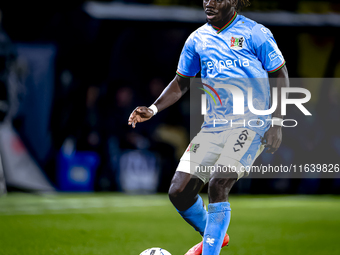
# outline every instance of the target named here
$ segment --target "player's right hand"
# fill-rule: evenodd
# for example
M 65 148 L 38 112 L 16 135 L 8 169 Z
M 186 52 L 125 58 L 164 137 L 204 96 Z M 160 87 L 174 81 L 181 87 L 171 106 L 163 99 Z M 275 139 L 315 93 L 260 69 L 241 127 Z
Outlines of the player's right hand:
M 153 111 L 149 108 L 144 106 L 139 106 L 131 113 L 129 118 L 128 121 L 128 125 L 132 125 L 133 128 L 135 128 L 137 123 L 146 121 L 150 119 L 153 115 Z

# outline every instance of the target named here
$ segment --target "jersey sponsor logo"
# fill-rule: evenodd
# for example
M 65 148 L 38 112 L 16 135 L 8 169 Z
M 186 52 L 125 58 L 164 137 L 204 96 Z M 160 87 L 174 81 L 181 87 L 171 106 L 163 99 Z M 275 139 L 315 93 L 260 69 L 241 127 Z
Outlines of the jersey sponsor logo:
M 277 58 L 281 58 L 279 59 L 283 60 L 283 57 L 280 55 L 282 54 L 280 54 L 275 50 L 271 52 L 268 54 L 268 56 L 270 59 L 270 61 L 272 61 L 276 59 Z
M 207 67 L 211 70 L 215 68 L 218 72 L 222 72 L 224 69 L 231 70 L 231 68 L 242 67 L 246 67 L 250 66 L 250 61 L 247 59 L 236 59 L 232 60 L 211 60 L 206 62 Z
M 244 37 L 231 37 L 231 49 L 237 50 L 241 50 L 243 47 L 244 41 Z

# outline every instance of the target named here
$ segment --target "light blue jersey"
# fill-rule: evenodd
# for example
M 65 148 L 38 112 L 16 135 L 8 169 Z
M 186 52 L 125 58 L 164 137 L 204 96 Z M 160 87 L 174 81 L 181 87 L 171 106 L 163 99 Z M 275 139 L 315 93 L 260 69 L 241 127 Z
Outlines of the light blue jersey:
M 231 128 L 244 127 L 235 125 L 231 126 L 230 121 L 236 122 L 241 123 L 245 121 L 247 127 L 255 131 L 262 136 L 271 124 L 265 119 L 270 119 L 271 115 L 256 115 L 249 111 L 247 102 L 248 92 L 248 87 L 252 88 L 254 107 L 259 110 L 265 110 L 269 108 L 270 104 L 270 88 L 268 78 L 268 73 L 275 72 L 285 65 L 285 61 L 280 50 L 279 50 L 270 30 L 263 26 L 235 12 L 234 16 L 224 27 L 220 29 L 207 23 L 199 28 L 190 35 L 187 40 L 182 51 L 178 65 L 177 74 L 181 76 L 190 78 L 195 76 L 200 70 L 203 83 L 207 85 L 203 87 L 219 100 L 215 100 L 206 92 L 208 101 L 206 118 L 202 126 L 202 131 L 207 132 L 221 131 Z M 243 92 L 245 105 L 244 106 L 244 115 L 233 115 L 233 105 L 232 94 L 230 90 L 216 87 L 219 83 L 223 83 L 236 86 Z M 222 119 L 229 120 L 227 123 L 216 125 L 216 119 Z M 249 127 L 248 120 L 254 120 Z

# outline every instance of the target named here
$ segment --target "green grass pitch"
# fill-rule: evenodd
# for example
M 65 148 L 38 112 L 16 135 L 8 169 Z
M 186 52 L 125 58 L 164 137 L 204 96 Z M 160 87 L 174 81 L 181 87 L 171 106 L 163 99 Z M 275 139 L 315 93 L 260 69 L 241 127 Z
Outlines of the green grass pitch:
M 161 247 L 167 250 L 173 255 L 182 255 L 192 246 L 201 240 L 200 236 L 186 223 L 179 216 L 165 195 L 134 196 L 117 193 L 105 194 L 64 194 L 44 196 L 39 196 L 23 194 L 13 194 L 0 198 L 0 255 L 47 255 L 55 254 L 80 255 L 137 255 L 146 248 Z M 237 255 L 262 254 L 284 255 L 291 254 L 325 255 L 340 254 L 340 197 L 336 196 L 231 196 L 232 219 L 229 227 L 230 243 L 229 247 L 223 248 L 221 254 Z

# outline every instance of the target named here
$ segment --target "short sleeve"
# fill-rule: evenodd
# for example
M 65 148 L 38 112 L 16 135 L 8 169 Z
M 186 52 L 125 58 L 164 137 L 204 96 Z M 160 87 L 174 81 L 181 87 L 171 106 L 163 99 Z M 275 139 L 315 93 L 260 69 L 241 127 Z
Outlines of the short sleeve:
M 281 52 L 278 47 L 276 42 L 270 30 L 262 25 L 258 24 L 252 29 L 252 34 L 253 48 L 256 55 L 261 62 L 264 68 L 267 72 L 272 73 L 280 69 L 285 65 L 285 61 Z
M 193 77 L 197 76 L 196 75 L 200 70 L 200 58 L 198 54 L 195 50 L 194 36 L 193 32 L 188 38 L 186 41 L 181 53 L 176 73 L 180 76 L 189 78 Z

